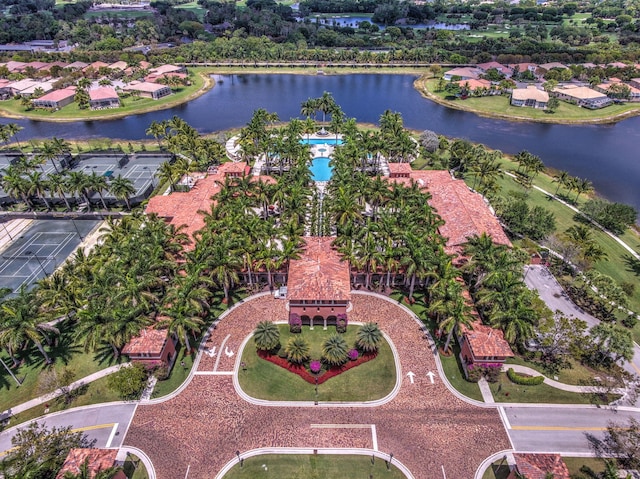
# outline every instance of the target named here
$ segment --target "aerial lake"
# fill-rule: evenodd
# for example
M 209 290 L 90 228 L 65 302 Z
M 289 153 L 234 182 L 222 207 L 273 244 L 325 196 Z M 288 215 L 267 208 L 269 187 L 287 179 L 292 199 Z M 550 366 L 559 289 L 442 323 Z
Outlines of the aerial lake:
M 115 120 L 63 123 L 1 119 L 1 123 L 16 122 L 23 126 L 18 139 L 62 137 L 83 139 L 101 137 L 127 140 L 148 138 L 145 132 L 151 122 L 179 116 L 204 134 L 246 125 L 254 110 L 261 108 L 277 113 L 282 120 L 300 116 L 300 105 L 306 99 L 321 96 L 324 91 L 330 92 L 348 116 L 363 122 L 377 123 L 382 113 L 387 109 L 402 113 L 406 127 L 419 130 L 429 129 L 446 136 L 464 138 L 509 153 L 527 150 L 541 157 L 546 165 L 568 171 L 571 175 L 590 179 L 599 193 L 612 200 L 631 204 L 640 210 L 640 116 L 613 124 L 599 125 L 559 125 L 489 119 L 470 113 L 447 108 L 423 98 L 413 87 L 414 75 L 370 74 L 332 75 L 248 74 L 215 76 L 216 84 L 212 90 L 189 103 L 165 110 Z

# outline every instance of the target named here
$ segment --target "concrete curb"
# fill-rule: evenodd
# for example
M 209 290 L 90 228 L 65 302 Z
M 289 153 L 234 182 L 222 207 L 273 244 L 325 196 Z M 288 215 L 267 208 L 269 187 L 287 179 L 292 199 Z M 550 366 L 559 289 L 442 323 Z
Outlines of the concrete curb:
M 588 393 L 611 392 L 615 394 L 626 394 L 626 389 L 617 388 L 613 389 L 609 389 L 596 386 L 583 386 L 571 385 L 559 382 L 549 378 L 535 369 L 521 365 L 511 364 L 504 364 L 502 369 L 505 373 L 508 369 L 512 369 L 517 373 L 521 373 L 533 376 L 544 376 L 544 384 L 546 384 L 557 389 L 565 391 L 584 394 Z
M 232 458 L 217 474 L 214 479 L 222 479 L 228 471 L 242 460 L 257 456 L 265 455 L 282 454 L 299 455 L 304 454 L 343 455 L 355 455 L 372 456 L 385 461 L 389 461 L 390 455 L 385 453 L 371 449 L 349 448 L 319 448 L 315 449 L 311 448 L 259 448 L 239 453 L 239 457 Z M 390 462 L 397 468 L 409 479 L 414 479 L 414 477 L 408 468 L 394 456 Z
M 509 464 L 509 456 L 515 451 L 512 449 L 507 449 L 495 453 L 485 459 L 480 465 L 476 471 L 473 479 L 482 479 L 486 470 L 491 466 L 491 464 L 502 457 L 506 457 L 506 460 Z
M 122 446 L 118 450 L 128 453 L 135 454 L 143 463 L 147 471 L 148 479 L 155 479 L 157 478 L 155 469 L 152 462 L 145 452 L 135 447 L 131 446 Z

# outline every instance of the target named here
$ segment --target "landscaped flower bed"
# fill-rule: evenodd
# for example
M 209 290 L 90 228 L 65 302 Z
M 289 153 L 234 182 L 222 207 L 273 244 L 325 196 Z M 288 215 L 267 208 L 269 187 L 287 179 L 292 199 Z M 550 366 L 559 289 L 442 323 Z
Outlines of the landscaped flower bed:
M 365 353 L 361 355 L 355 360 L 349 361 L 341 366 L 334 366 L 323 372 L 321 371 L 318 375 L 314 375 L 303 365 L 290 363 L 287 359 L 279 357 L 277 354 L 271 354 L 265 351 L 257 351 L 258 356 L 291 372 L 298 375 L 306 381 L 314 385 L 317 376 L 318 384 L 324 384 L 327 380 L 373 359 L 377 356 L 377 353 Z

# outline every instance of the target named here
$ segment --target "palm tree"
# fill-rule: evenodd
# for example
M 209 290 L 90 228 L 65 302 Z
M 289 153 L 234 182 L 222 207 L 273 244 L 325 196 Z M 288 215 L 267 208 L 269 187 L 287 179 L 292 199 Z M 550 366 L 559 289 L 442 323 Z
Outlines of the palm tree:
M 301 364 L 308 360 L 310 356 L 310 346 L 307 340 L 303 336 L 299 335 L 295 335 L 289 339 L 287 343 L 285 348 L 285 352 L 287 356 L 288 361 L 295 364 Z
M 64 201 L 66 206 L 67 210 L 71 210 L 71 207 L 67 198 L 66 194 L 66 181 L 64 175 L 57 173 L 48 175 L 48 186 L 51 193 L 55 194 Z
M 31 171 L 27 176 L 28 187 L 27 194 L 30 195 L 34 195 L 41 199 L 44 203 L 48 211 L 51 209 L 45 193 L 48 191 L 48 182 L 42 178 L 42 172 L 36 171 Z
M 158 143 L 159 149 L 162 150 L 162 145 L 161 141 L 166 137 L 167 131 L 168 126 L 166 121 L 158 122 L 154 120 L 150 125 L 145 132 L 146 134 L 154 137 Z
M 269 321 L 260 321 L 253 332 L 254 341 L 258 350 L 269 351 L 275 350 L 280 344 L 280 335 L 278 327 L 273 323 Z
M 29 187 L 29 183 L 23 176 L 20 170 L 12 165 L 5 169 L 5 172 L 0 179 L 0 183 L 7 194 L 17 200 L 22 200 L 30 209 L 33 206 L 28 195 Z
M 124 201 L 128 210 L 131 210 L 129 199 L 136 191 L 133 183 L 130 179 L 122 177 L 120 174 L 116 178 L 112 178 L 111 182 L 109 185 L 109 191 L 117 200 Z
M 438 329 L 440 334 L 447 332 L 447 337 L 443 349 L 445 353 L 449 351 L 450 343 L 452 339 L 454 331 L 462 325 L 471 328 L 473 320 L 470 314 L 472 309 L 461 295 L 457 295 L 456 297 L 450 300 L 443 300 L 431 304 L 429 310 L 436 311 L 440 318 Z
M 87 175 L 86 180 L 86 186 L 87 190 L 96 192 L 99 196 L 104 209 L 106 210 L 108 209 L 106 203 L 104 199 L 103 192 L 109 190 L 109 185 L 106 177 L 102 175 L 98 175 L 95 171 L 92 171 L 90 175 Z
M 377 352 L 383 338 L 382 333 L 376 323 L 369 322 L 362 325 L 358 330 L 356 334 L 356 347 L 365 352 L 371 352 L 369 353 Z
M 593 186 L 591 182 L 587 179 L 583 179 L 577 178 L 574 185 L 574 188 L 577 193 L 575 200 L 577 203 L 579 196 L 583 193 L 587 193 L 593 190 Z
M 568 184 L 571 177 L 567 171 L 560 170 L 553 178 L 553 182 L 557 182 L 558 184 L 556 191 L 553 196 L 557 196 L 557 195 L 559 191 L 560 187 L 566 187 Z
M 20 131 L 24 129 L 23 127 L 15 123 L 9 123 L 4 126 L 5 130 L 7 133 L 9 138 L 7 139 L 13 138 L 11 137 L 15 138 L 18 145 L 19 150 L 23 150 L 21 148 L 20 142 L 18 140 L 17 135 Z
M 348 352 L 349 348 L 345 340 L 341 335 L 334 333 L 324 341 L 322 346 L 323 350 L 322 353 L 322 359 L 328 364 L 332 366 L 340 366 L 348 360 Z
M 3 302 L 0 306 L 0 310 L 4 318 L 3 333 L 12 338 L 10 342 L 13 344 L 23 344 L 33 343 L 43 356 L 47 365 L 52 362 L 43 345 L 43 341 L 49 343 L 51 335 L 60 335 L 59 330 L 42 319 L 41 315 L 37 310 L 37 306 L 34 294 L 26 291 L 26 287 L 22 286 L 17 297 Z M 0 343 L 4 343 L 7 340 L 0 339 Z
M 67 188 L 69 192 L 75 195 L 77 203 L 81 203 L 82 198 L 89 206 L 90 203 L 87 192 L 87 179 L 88 175 L 81 171 L 70 171 L 66 177 Z

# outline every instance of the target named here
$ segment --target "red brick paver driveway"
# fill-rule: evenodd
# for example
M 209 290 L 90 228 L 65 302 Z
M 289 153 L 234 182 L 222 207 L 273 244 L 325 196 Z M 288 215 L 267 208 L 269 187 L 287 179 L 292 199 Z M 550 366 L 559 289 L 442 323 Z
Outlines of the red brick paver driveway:
M 345 447 L 374 448 L 369 428 L 318 428 L 311 425 L 326 424 L 376 424 L 378 450 L 391 453 L 411 470 L 415 478 L 442 479 L 442 465 L 449 479 L 470 479 L 482 460 L 490 454 L 510 447 L 507 436 L 496 410 L 472 406 L 453 396 L 438 377 L 432 385 L 426 375 L 428 371 L 437 372 L 433 356 L 417 325 L 406 312 L 389 302 L 370 296 L 354 295 L 354 306 L 350 316 L 351 321 L 376 321 L 392 340 L 398 350 L 403 376 L 400 391 L 394 399 L 382 406 L 361 408 L 336 408 L 317 406 L 293 408 L 255 406 L 246 402 L 235 393 L 230 375 L 198 375 L 178 397 L 160 404 L 139 407 L 130 428 L 125 442 L 146 452 L 153 462 L 159 479 L 182 478 L 190 466 L 189 478 L 213 477 L 238 452 L 263 447 Z M 267 296 L 246 302 L 231 312 L 218 326 L 209 341 L 222 354 L 212 357 L 204 356 L 198 371 L 213 371 L 216 366 L 218 372 L 231 371 L 241 343 L 259 321 L 265 319 L 282 320 L 286 318 L 284 302 Z M 409 371 L 415 372 L 415 383 L 411 384 L 407 375 Z M 225 355 L 225 349 L 234 356 Z

